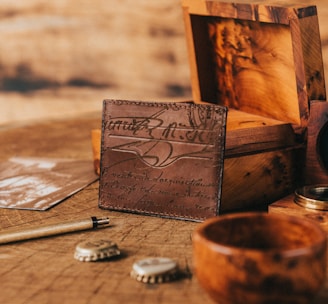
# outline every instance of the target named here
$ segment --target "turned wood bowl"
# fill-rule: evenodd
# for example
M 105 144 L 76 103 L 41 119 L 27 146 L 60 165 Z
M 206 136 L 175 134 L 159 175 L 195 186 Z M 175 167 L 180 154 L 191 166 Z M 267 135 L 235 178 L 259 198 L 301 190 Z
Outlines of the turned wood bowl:
M 217 303 L 253 303 L 308 303 L 320 289 L 324 283 L 326 278 L 327 246 L 327 235 L 318 224 L 307 219 L 293 216 L 263 213 L 237 213 L 211 218 L 200 224 L 193 233 L 193 256 L 194 270 L 199 283 Z

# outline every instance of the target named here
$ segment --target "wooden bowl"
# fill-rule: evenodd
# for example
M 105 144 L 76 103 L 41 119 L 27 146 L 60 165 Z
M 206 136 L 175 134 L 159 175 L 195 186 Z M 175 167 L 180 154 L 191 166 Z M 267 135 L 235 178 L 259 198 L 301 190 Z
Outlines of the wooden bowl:
M 201 285 L 217 303 L 253 303 L 308 303 L 320 289 L 325 281 L 326 277 L 327 247 L 327 236 L 320 226 L 313 222 L 304 218 L 283 215 L 262 213 L 238 213 L 211 218 L 199 225 L 193 233 L 193 258 L 195 273 Z

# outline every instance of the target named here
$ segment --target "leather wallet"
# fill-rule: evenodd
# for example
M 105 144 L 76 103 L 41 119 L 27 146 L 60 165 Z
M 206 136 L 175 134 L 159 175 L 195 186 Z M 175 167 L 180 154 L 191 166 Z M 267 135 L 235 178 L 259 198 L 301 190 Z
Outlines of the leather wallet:
M 120 100 L 104 100 L 103 107 L 101 150 L 101 165 L 99 195 L 99 207 L 105 209 L 196 221 L 200 221 L 218 214 L 220 205 L 226 128 L 227 107 L 211 104 L 197 104 L 190 102 L 177 103 L 171 102 L 148 102 Z

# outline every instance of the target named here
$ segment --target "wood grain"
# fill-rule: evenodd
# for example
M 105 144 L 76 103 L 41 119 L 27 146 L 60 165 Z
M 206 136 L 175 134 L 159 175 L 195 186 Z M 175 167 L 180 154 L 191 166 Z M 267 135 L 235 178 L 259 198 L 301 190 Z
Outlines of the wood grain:
M 222 213 L 230 212 L 233 210 L 249 210 L 259 208 L 266 209 L 267 205 L 292 192 L 298 185 L 301 169 L 299 159 L 301 159 L 303 152 L 303 148 L 287 148 L 283 149 L 232 157 L 227 157 L 225 160 L 223 178 L 221 210 Z
M 0 58 L 0 124 L 46 118 L 72 117 L 78 113 L 101 110 L 102 100 L 106 98 L 118 98 L 148 100 L 191 99 L 190 65 L 188 61 L 186 36 L 180 0 L 170 0 L 150 3 L 146 0 L 128 1 L 113 0 L 109 3 L 99 0 L 93 2 L 60 0 L 53 3 L 36 0 L 14 2 L 9 0 L 3 0 L 0 4 L 0 35 L 1 39 Z M 328 76 L 328 8 L 326 0 L 306 1 L 306 6 L 312 3 L 317 4 L 326 80 Z M 304 0 L 286 1 L 274 0 L 269 3 L 276 4 L 304 3 Z M 239 0 L 238 3 L 250 3 L 250 0 Z M 256 0 L 257 3 L 270 2 L 267 0 Z M 16 88 L 10 85 L 16 83 Z M 223 2 L 236 2 L 230 0 Z
M 110 303 L 182 303 L 186 301 L 190 303 L 211 303 L 192 274 L 192 264 L 191 235 L 197 224 L 189 222 L 115 212 L 98 209 L 98 181 L 48 211 L 40 212 L 0 209 L 0 231 L 13 227 L 21 229 L 39 224 L 52 224 L 68 220 L 83 219 L 90 216 L 109 216 L 112 227 L 95 231 L 88 231 L 1 246 L 0 255 L 0 272 L 2 288 L 0 295 L 0 303 L 108 303 L 110 298 Z M 2 145 L 0 161 L 12 155 L 27 156 L 64 157 L 87 159 L 92 163 L 91 130 L 101 125 L 101 112 L 90 115 L 68 121 L 56 120 L 7 129 L 0 132 L 0 140 Z M 146 285 L 131 279 L 129 275 L 133 262 L 149 256 L 167 256 L 177 261 L 184 277 L 176 282 L 159 285 Z M 116 242 L 123 253 L 121 258 L 99 263 L 82 263 L 73 258 L 75 247 L 79 242 L 89 239 L 94 240 L 98 238 L 107 239 Z
M 315 6 L 303 7 L 299 5 L 294 7 L 278 6 L 254 3 L 249 4 L 239 3 L 227 3 L 216 1 L 196 1 L 184 0 L 183 4 L 192 80 L 193 98 L 196 102 L 202 101 L 213 102 L 246 112 L 260 115 L 294 124 L 296 130 L 306 127 L 309 114 L 308 102 L 312 99 L 325 100 L 326 97 L 318 20 Z
M 297 143 L 295 134 L 290 124 L 268 118 L 258 115 L 250 114 L 246 112 L 229 109 L 227 123 L 227 134 L 225 150 L 225 156 L 230 157 L 242 154 L 247 154 L 256 152 L 266 151 L 274 149 L 290 147 L 298 144 Z
M 190 98 L 190 80 L 183 21 L 178 0 L 172 0 L 150 4 L 148 0 L 104 2 L 100 0 L 78 2 L 63 0 L 46 3 L 40 0 L 20 1 L 2 0 L 0 6 L 1 63 L 0 76 L 2 87 L 4 79 L 23 80 L 34 85 L 43 82 L 43 89 L 36 89 L 25 92 L 0 89 L 0 122 L 12 125 L 1 127 L 0 138 L 1 147 L 0 161 L 14 155 L 23 156 L 67 157 L 93 160 L 90 141 L 90 130 L 100 127 L 101 113 L 101 101 L 106 98 L 152 99 Z M 108 303 L 109 299 L 113 303 L 185 303 L 211 303 L 192 275 L 191 234 L 197 224 L 100 210 L 98 208 L 98 184 L 97 182 L 50 210 L 42 213 L 36 212 L 0 209 L 0 230 L 12 227 L 29 227 L 36 223 L 45 224 L 74 219 L 96 214 L 110 216 L 115 226 L 111 229 L 79 233 L 25 243 L 19 243 L 0 247 L 0 266 L 1 284 L 0 303 Z M 149 286 L 131 280 L 128 273 L 133 262 L 151 255 L 165 255 L 177 259 L 183 270 L 187 275 L 185 279 L 169 284 Z M 76 243 L 89 238 L 94 239 L 99 237 L 110 239 L 118 243 L 124 254 L 121 259 L 99 263 L 81 263 L 72 259 Z M 326 80 L 328 64 L 328 8 L 326 0 L 317 1 Z M 70 121 L 54 120 L 33 124 L 26 124 L 25 120 L 42 119 L 75 116 Z M 313 304 L 326 303 L 328 299 L 328 283 Z M 324 214 L 312 214 L 308 216 L 323 222 Z M 296 214 L 296 211 L 282 207 L 288 214 Z M 78 113 L 87 113 L 84 117 L 76 118 Z M 244 4 L 250 1 L 238 0 Z M 90 82 L 77 82 L 82 79 Z
M 98 208 L 98 181 L 48 211 L 40 212 L 0 209 L 0 231 L 13 227 L 19 228 L 30 227 L 36 224 L 51 224 L 88 217 L 92 215 L 109 216 L 113 226 L 102 230 L 81 232 L 43 239 L 1 246 L 0 255 L 0 271 L 2 288 L 0 299 L 1 303 L 109 303 L 130 303 L 185 303 L 212 303 L 202 289 L 193 275 L 192 246 L 191 235 L 197 225 L 196 223 L 116 212 L 105 211 Z M 0 130 L 0 141 L 3 145 L 0 154 L 0 161 L 13 155 L 22 156 L 67 157 L 92 160 L 92 152 L 90 131 L 95 128 L 99 128 L 101 123 L 101 113 L 96 113 L 69 120 L 53 120 L 36 124 L 27 124 Z M 130 278 L 129 273 L 134 262 L 149 256 L 166 256 L 177 260 L 184 275 L 180 281 L 159 285 L 145 285 Z M 75 247 L 79 242 L 89 239 L 94 240 L 98 238 L 108 239 L 117 243 L 123 253 L 121 258 L 99 263 L 83 263 L 73 259 Z M 313 303 L 325 303 L 328 298 L 328 284 Z
M 303 217 L 311 220 L 315 222 L 319 225 L 328 233 L 328 215 L 326 211 L 320 211 L 308 209 L 302 207 L 294 203 L 294 194 L 285 197 L 277 201 L 269 206 L 268 212 L 276 214 L 285 214 L 299 217 Z M 318 296 L 315 302 L 320 303 L 325 303 L 328 298 L 328 279 L 327 279 L 323 289 Z M 328 264 L 327 267 L 328 269 Z
M 284 26 L 266 26 L 255 23 L 238 21 L 230 19 L 227 21 L 224 19 L 210 25 L 210 35 L 214 41 L 216 57 L 218 61 L 216 71 L 218 82 L 218 100 L 227 106 L 247 112 L 277 119 L 288 122 L 292 122 L 296 124 L 300 124 L 300 117 L 295 84 L 296 82 L 292 51 L 292 42 L 290 38 L 290 31 Z M 222 39 L 223 34 L 225 42 L 217 40 Z M 223 49 L 218 45 L 224 45 Z M 255 49 L 252 45 L 256 45 Z

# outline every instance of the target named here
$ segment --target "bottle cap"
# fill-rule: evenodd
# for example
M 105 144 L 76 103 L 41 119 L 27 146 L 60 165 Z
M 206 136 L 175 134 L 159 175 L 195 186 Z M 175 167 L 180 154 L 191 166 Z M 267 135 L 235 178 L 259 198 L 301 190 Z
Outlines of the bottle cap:
M 151 257 L 153 258 L 148 258 L 138 261 L 133 264 L 132 270 L 130 274 L 132 278 L 133 278 L 140 282 L 147 283 L 162 283 L 174 280 L 177 276 L 177 263 L 170 258 L 160 257 Z
M 93 241 L 88 240 L 90 241 L 86 241 L 79 243 L 76 247 L 74 257 L 76 260 L 87 262 L 100 260 L 120 255 L 120 252 L 116 244 L 110 241 L 106 240 L 91 240 Z

